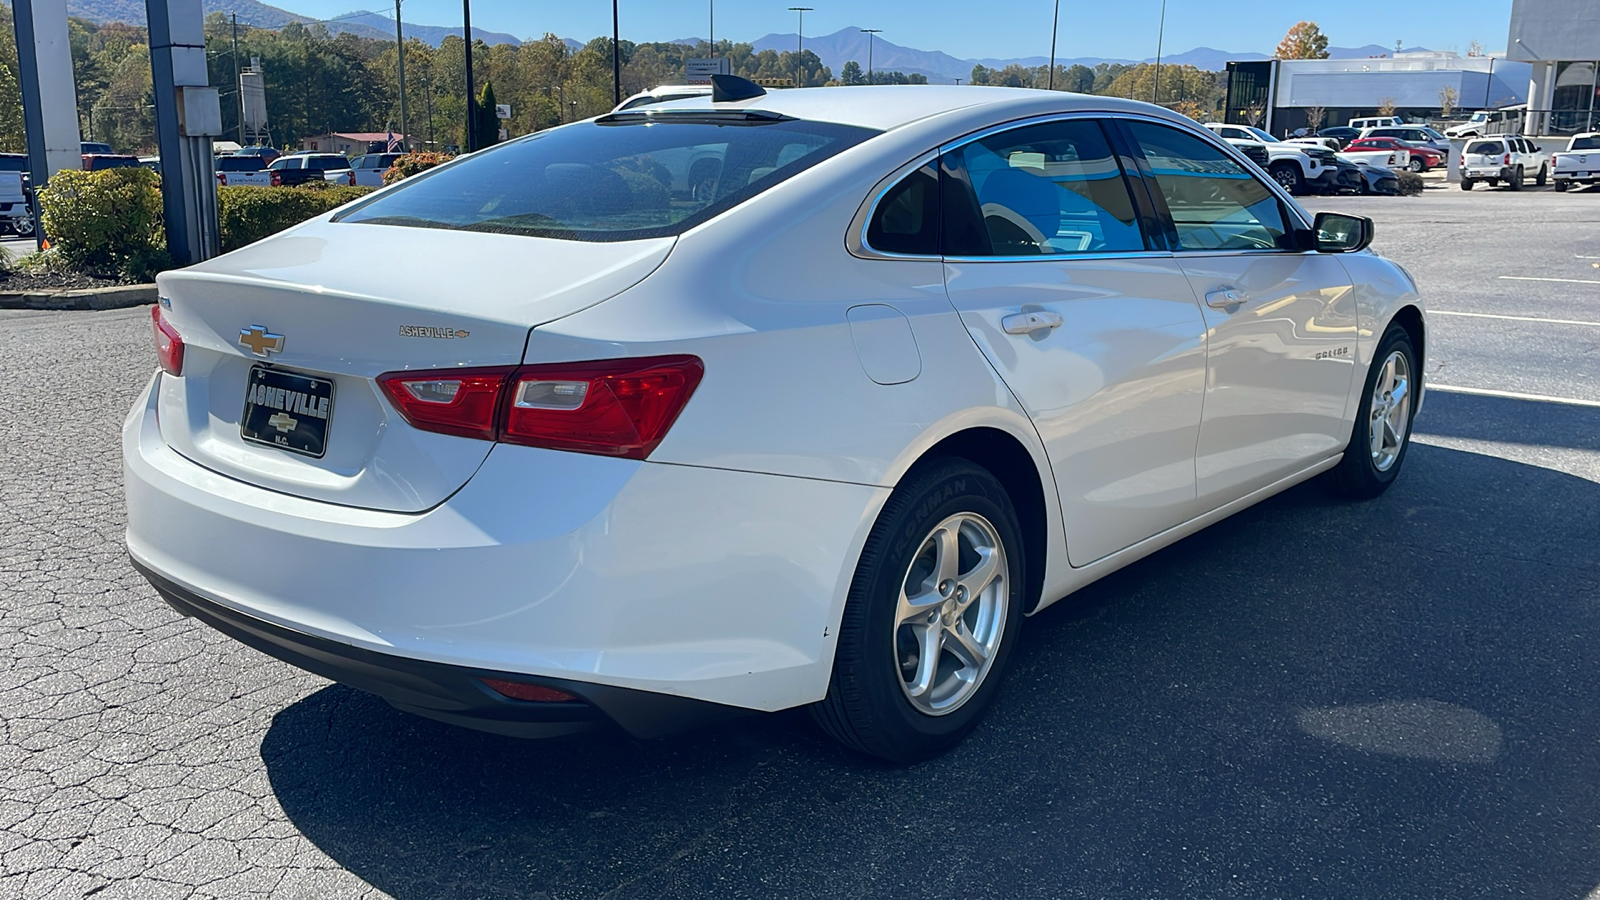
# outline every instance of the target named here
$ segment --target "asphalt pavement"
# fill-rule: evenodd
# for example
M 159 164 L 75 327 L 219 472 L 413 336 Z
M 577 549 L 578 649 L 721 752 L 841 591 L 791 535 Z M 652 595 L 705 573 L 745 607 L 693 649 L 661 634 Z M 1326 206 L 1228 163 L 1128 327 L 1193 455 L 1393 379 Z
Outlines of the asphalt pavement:
M 154 367 L 145 312 L 0 314 L 0 648 L 0 897 L 576 898 L 633 897 L 1587 898 L 1600 896 L 1600 403 L 1600 203 L 1600 194 L 1444 190 L 1417 198 L 1311 199 L 1307 206 L 1369 213 L 1378 221 L 1377 249 L 1408 266 L 1432 307 L 1428 397 L 1405 470 L 1391 492 L 1366 504 L 1338 503 L 1315 483 L 1291 490 L 1114 575 L 1029 620 L 998 706 L 967 742 L 940 760 L 901 770 L 866 761 L 830 743 L 798 713 L 752 718 L 654 743 L 613 736 L 527 743 L 434 724 L 257 654 L 169 611 L 124 561 L 118 425 Z

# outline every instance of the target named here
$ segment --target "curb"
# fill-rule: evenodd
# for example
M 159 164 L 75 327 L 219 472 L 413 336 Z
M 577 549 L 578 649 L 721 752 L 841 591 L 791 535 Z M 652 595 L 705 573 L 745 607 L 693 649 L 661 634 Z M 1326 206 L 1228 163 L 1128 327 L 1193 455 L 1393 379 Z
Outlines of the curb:
M 69 310 L 113 310 L 155 303 L 158 297 L 157 287 L 154 283 L 74 290 L 31 292 L 0 292 L 0 309 Z

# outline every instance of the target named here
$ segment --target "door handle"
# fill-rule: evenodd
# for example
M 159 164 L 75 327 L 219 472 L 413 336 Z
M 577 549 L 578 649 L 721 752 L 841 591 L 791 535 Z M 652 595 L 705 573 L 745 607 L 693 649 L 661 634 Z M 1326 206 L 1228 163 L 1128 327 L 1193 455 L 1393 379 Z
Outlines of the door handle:
M 1025 335 L 1041 329 L 1055 329 L 1063 323 L 1062 315 L 1053 312 L 1043 311 L 1030 311 L 1005 316 L 1000 322 L 1006 334 Z
M 1206 304 L 1213 308 L 1223 309 L 1241 304 L 1247 299 L 1243 291 L 1230 287 L 1211 291 L 1206 294 Z

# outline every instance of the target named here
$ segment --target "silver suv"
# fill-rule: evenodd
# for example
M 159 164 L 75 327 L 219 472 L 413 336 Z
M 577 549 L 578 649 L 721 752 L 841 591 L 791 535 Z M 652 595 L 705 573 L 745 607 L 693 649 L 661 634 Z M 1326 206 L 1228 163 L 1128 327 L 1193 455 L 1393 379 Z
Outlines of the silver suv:
M 1485 181 L 1492 188 L 1504 180 L 1511 190 L 1521 190 L 1528 173 L 1535 173 L 1536 185 L 1545 185 L 1549 176 L 1549 161 L 1532 141 L 1520 136 L 1497 136 L 1484 138 L 1475 138 L 1468 141 L 1461 157 L 1461 189 L 1471 191 L 1478 181 Z

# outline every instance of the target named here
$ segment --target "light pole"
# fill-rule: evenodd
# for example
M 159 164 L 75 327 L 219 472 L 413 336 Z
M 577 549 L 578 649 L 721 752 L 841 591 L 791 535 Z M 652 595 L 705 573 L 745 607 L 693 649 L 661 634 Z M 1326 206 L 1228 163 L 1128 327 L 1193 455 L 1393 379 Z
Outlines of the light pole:
M 1164 21 L 1166 6 L 1166 0 L 1162 0 L 1160 19 L 1158 27 L 1158 49 L 1153 76 L 1152 103 L 1158 103 L 1159 78 L 1164 34 Z
M 882 29 L 877 29 L 860 29 L 860 32 L 869 34 L 869 61 L 868 84 L 874 84 L 873 71 L 873 44 L 875 34 L 881 33 Z
M 466 105 L 466 152 L 470 153 L 477 149 L 476 123 L 476 103 L 472 57 L 472 30 L 470 22 L 470 0 L 463 0 L 464 20 L 464 53 L 467 100 Z
M 803 53 L 803 15 L 805 11 L 813 11 L 813 8 L 799 6 L 787 8 L 791 11 L 796 11 L 798 15 L 796 67 L 795 87 L 801 87 L 802 62 L 799 55 Z
M 396 20 L 397 50 L 401 128 L 401 143 L 402 149 L 408 149 L 407 144 L 409 135 L 408 126 L 406 96 L 406 81 L 405 77 L 403 36 L 401 18 L 401 0 L 395 0 Z M 385 150 L 391 149 L 387 146 Z
M 618 9 L 618 0 L 613 0 L 613 65 L 614 87 L 614 106 L 621 104 L 620 67 L 620 47 Z
M 711 58 L 716 58 L 716 44 L 714 34 L 714 0 L 708 0 L 709 4 L 709 41 L 711 49 Z
M 1053 19 L 1051 48 L 1048 79 L 1048 89 L 1053 90 L 1054 71 L 1056 67 L 1056 59 L 1057 37 L 1059 22 L 1059 0 L 1055 0 Z

